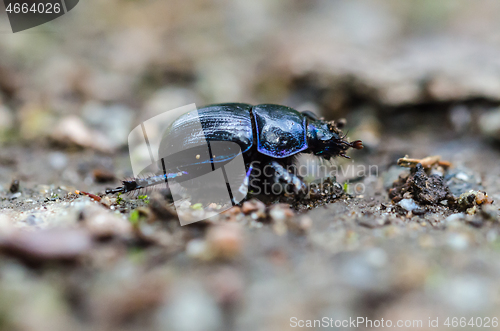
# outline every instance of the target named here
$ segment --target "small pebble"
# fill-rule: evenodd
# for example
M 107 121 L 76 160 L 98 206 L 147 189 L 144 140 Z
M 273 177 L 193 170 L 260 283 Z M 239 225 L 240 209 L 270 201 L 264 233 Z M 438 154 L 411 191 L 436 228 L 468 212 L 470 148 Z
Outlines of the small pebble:
M 244 214 L 248 215 L 254 212 L 259 216 L 263 215 L 264 214 L 265 216 L 265 211 L 266 207 L 265 204 L 260 201 L 256 199 L 252 199 L 252 200 L 244 202 L 241 208 L 241 210 Z
M 469 245 L 469 241 L 468 237 L 464 234 L 458 233 L 453 233 L 451 234 L 450 234 L 447 241 L 448 245 L 449 246 L 454 249 L 460 251 L 467 249 Z
M 185 200 L 181 202 L 179 206 L 180 209 L 190 209 L 188 208 L 192 205 L 191 204 L 189 201 Z
M 295 224 L 291 224 L 290 221 L 287 225 L 287 220 L 295 215 L 295 214 L 291 209 L 289 205 L 285 204 L 279 204 L 272 206 L 269 212 L 270 217 L 273 222 L 273 229 L 277 235 L 282 235 L 286 234 L 289 227 L 296 229 L 299 227 Z
M 458 213 L 448 216 L 445 220 L 445 222 L 451 222 L 463 220 L 465 218 L 465 214 L 463 213 Z
M 27 224 L 31 226 L 39 225 L 40 224 L 44 222 L 39 218 L 38 218 L 34 215 L 29 215 L 25 220 L 26 224 Z
M 295 214 L 288 204 L 277 204 L 273 206 L 272 206 L 269 212 L 269 215 L 273 221 L 283 221 L 290 217 L 293 217 Z
M 113 204 L 112 203 L 111 199 L 107 196 L 103 197 L 100 201 L 101 204 L 107 207 L 109 207 Z
M 233 223 L 228 223 L 226 224 L 216 225 L 209 228 L 206 237 L 208 248 L 212 257 L 216 259 L 231 259 L 237 257 L 241 253 L 243 242 L 242 232 L 239 224 Z
M 404 209 L 408 211 L 412 211 L 416 209 L 418 209 L 421 207 L 412 199 L 403 199 L 397 203 L 400 206 Z
M 10 200 L 14 200 L 20 197 L 21 197 L 22 193 L 20 192 L 16 192 L 18 193 L 12 194 L 9 198 Z
M 309 231 L 311 228 L 313 223 L 312 219 L 308 216 L 302 216 L 300 220 L 300 227 L 305 231 Z
M 129 237 L 132 232 L 132 227 L 130 222 L 109 212 L 103 211 L 95 214 L 89 215 L 85 220 L 85 226 L 93 237 L 102 238 L 112 237 L 116 236 L 121 237 Z
M 71 260 L 88 251 L 91 247 L 91 239 L 86 231 L 74 229 L 51 229 L 49 230 L 27 231 L 17 231 L 4 238 L 0 242 L 0 248 L 18 257 L 36 262 L 46 260 Z
M 14 194 L 15 193 L 19 192 L 20 184 L 19 180 L 15 179 L 17 180 L 13 180 L 9 189 L 10 192 Z
M 100 183 L 105 183 L 112 182 L 116 179 L 115 175 L 111 172 L 103 169 L 94 169 L 93 172 L 93 177 L 95 182 Z
M 56 170 L 60 170 L 64 169 L 67 165 L 68 164 L 68 160 L 67 155 L 61 152 L 53 152 L 49 154 L 49 162 L 52 167 Z
M 192 239 L 187 243 L 186 248 L 186 253 L 189 257 L 198 259 L 203 260 L 208 259 L 209 257 L 208 247 L 206 241 L 202 239 Z
M 454 176 L 458 179 L 459 179 L 466 182 L 469 180 L 469 176 L 465 173 L 464 172 L 460 172 Z

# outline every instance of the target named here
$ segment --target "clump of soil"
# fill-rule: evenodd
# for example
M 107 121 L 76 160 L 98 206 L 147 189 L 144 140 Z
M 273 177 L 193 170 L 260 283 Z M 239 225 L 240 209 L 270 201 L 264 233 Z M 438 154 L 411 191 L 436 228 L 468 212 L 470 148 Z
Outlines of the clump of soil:
M 411 168 L 410 174 L 406 177 L 400 177 L 389 191 L 389 196 L 395 204 L 403 199 L 412 199 L 422 205 L 434 205 L 438 204 L 451 205 L 455 204 L 455 198 L 451 193 L 445 182 L 444 177 L 437 174 L 428 175 L 420 162 L 415 168 Z
M 471 190 L 464 193 L 460 195 L 460 196 L 457 200 L 457 206 L 460 211 L 464 211 L 470 214 L 475 214 L 478 207 L 479 206 L 492 204 L 493 200 L 488 196 L 486 192 L 482 191 L 477 191 Z
M 426 168 L 419 162 L 415 167 L 411 168 L 409 175 L 401 176 L 397 181 L 393 183 L 393 187 L 389 189 L 389 196 L 394 203 L 399 203 L 403 209 L 416 212 L 420 211 L 419 206 L 438 206 L 447 207 L 456 211 L 463 212 L 473 215 L 484 205 L 492 204 L 493 200 L 489 197 L 486 192 L 478 190 L 464 190 L 457 195 L 448 185 L 454 185 L 451 179 L 446 180 L 445 176 L 436 173 L 430 174 L 432 167 Z
M 297 210 L 305 210 L 310 209 L 330 203 L 331 203 L 345 196 L 346 193 L 341 185 L 337 182 L 335 178 L 327 177 L 329 178 L 314 181 L 309 184 L 309 190 L 307 194 L 301 198 L 294 197 L 292 196 L 281 199 L 281 202 L 287 203 L 293 206 Z

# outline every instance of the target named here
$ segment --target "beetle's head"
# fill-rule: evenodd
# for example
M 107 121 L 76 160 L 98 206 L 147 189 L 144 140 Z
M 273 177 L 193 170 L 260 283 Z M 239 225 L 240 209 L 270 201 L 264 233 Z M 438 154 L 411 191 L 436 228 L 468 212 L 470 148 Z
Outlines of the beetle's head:
M 336 122 L 332 121 L 328 122 L 320 120 L 309 121 L 307 130 L 309 145 L 311 152 L 316 155 L 328 160 L 333 157 L 340 156 L 347 158 L 349 158 L 345 153 L 349 148 L 360 149 L 364 148 L 362 142 L 358 140 L 351 142 L 347 140 L 346 135 L 342 133 L 341 129 L 344 125 L 345 121 Z

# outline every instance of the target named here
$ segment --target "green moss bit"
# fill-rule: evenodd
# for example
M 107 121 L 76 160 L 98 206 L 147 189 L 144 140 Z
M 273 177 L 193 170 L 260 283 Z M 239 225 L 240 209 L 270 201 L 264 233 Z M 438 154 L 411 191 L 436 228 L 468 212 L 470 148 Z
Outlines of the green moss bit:
M 149 200 L 147 195 L 139 195 L 137 198 L 144 201 L 145 203 L 149 203 Z
M 191 208 L 195 210 L 201 210 L 203 207 L 202 203 L 197 203 L 191 206 Z
M 123 198 L 121 197 L 122 193 L 118 193 L 116 200 L 116 202 L 119 206 L 123 201 Z
M 136 209 L 137 210 L 133 210 L 130 214 L 130 221 L 132 225 L 137 225 L 139 223 L 141 216 L 138 210 Z

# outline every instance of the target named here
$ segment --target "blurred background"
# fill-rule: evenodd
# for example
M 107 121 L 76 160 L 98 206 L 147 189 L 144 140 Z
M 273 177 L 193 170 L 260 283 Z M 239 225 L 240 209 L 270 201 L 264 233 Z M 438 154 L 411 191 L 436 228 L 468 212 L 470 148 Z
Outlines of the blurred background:
M 497 102 L 500 94 L 500 60 L 497 55 L 500 42 L 499 3 L 495 1 L 389 1 L 230 1 L 87 1 L 79 4 L 77 10 L 49 23 L 22 33 L 11 34 L 5 13 L 1 15 L 0 62 L 1 117 L 3 141 L 27 141 L 50 137 L 59 122 L 74 116 L 105 136 L 102 149 L 121 147 L 132 124 L 157 112 L 195 102 L 199 107 L 206 104 L 232 101 L 285 104 L 298 109 L 310 109 L 331 118 L 341 117 L 366 105 L 387 116 L 405 106 L 452 103 L 480 99 Z
M 273 103 L 284 104 L 300 110 L 311 110 L 329 119 L 347 117 L 351 129 L 358 126 L 359 130 L 351 132 L 352 139 L 363 139 L 369 148 L 378 148 L 383 135 L 389 130 L 410 130 L 419 125 L 430 130 L 446 128 L 458 134 L 480 132 L 489 138 L 499 139 L 499 116 L 496 107 L 500 94 L 500 60 L 497 53 L 500 43 L 499 2 L 492 0 L 472 3 L 460 0 L 425 1 L 259 1 L 96 1 L 88 0 L 61 18 L 25 32 L 12 34 L 5 13 L 0 16 L 0 140 L 3 144 L 21 143 L 30 147 L 52 144 L 75 145 L 99 152 L 114 153 L 125 147 L 131 127 L 159 113 L 194 102 L 198 106 L 222 102 Z M 58 155 L 52 161 L 57 166 L 63 158 Z M 65 179 L 71 181 L 75 174 L 66 174 Z
M 417 158 L 438 154 L 454 163 L 471 167 L 484 181 L 491 197 L 499 200 L 500 80 L 500 2 L 495 0 L 347 0 L 251 0 L 216 1 L 196 0 L 84 0 L 65 16 L 35 28 L 13 35 L 4 10 L 0 8 L 0 170 L 1 212 L 26 212 L 16 218 L 25 221 L 29 201 L 13 200 L 8 192 L 13 179 L 21 180 L 21 186 L 37 191 L 39 187 L 87 190 L 96 194 L 131 173 L 127 147 L 128 132 L 139 123 L 167 110 L 193 103 L 199 106 L 221 102 L 274 103 L 314 112 L 328 119 L 347 118 L 350 139 L 363 139 L 366 149 L 350 153 L 357 164 L 378 164 L 384 172 L 405 153 Z M 43 276 L 8 259 L 1 274 L 0 325 L 7 330 L 127 329 L 222 330 L 286 329 L 291 315 L 303 318 L 362 316 L 423 319 L 455 313 L 478 316 L 496 311 L 500 296 L 496 279 L 499 274 L 497 229 L 474 232 L 469 225 L 457 226 L 459 232 L 430 234 L 419 227 L 371 229 L 321 223 L 318 232 L 333 231 L 290 242 L 270 235 L 244 234 L 256 243 L 243 254 L 245 262 L 214 266 L 208 284 L 199 281 L 205 269 L 176 256 L 176 268 L 149 269 L 158 252 L 131 254 L 133 262 L 114 264 L 119 254 L 108 248 L 101 250 L 93 264 L 82 269 L 44 269 Z M 351 207 L 336 205 L 325 213 L 310 214 L 310 219 L 336 220 Z M 158 284 L 168 288 L 168 299 L 154 297 Z M 366 199 L 385 197 L 385 190 L 365 194 Z M 135 258 L 149 256 L 137 271 Z M 255 256 L 268 256 L 267 262 L 251 261 Z M 229 303 L 236 301 L 245 309 L 239 311 Z M 126 299 L 140 294 L 139 303 Z M 11 305 L 8 296 L 16 297 L 16 305 Z M 319 251 L 307 252 L 308 247 L 320 247 Z M 187 269 L 193 275 L 181 279 Z M 385 243 L 384 238 L 397 238 Z

